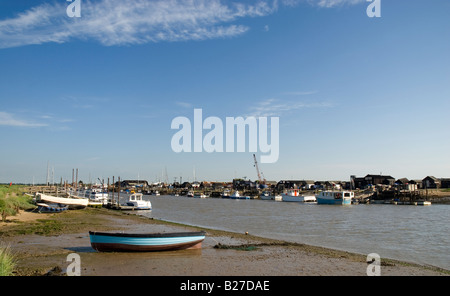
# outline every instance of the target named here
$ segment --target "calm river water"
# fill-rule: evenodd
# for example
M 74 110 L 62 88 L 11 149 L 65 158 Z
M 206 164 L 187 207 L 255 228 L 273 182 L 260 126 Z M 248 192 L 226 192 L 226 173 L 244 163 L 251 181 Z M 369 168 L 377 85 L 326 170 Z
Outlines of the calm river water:
M 356 205 L 342 206 L 309 204 L 255 200 L 237 200 L 217 198 L 195 198 L 168 196 L 144 196 L 151 199 L 153 210 L 140 213 L 149 217 L 192 225 L 241 233 L 247 232 L 259 236 L 337 249 L 363 254 L 377 253 L 382 257 L 436 266 L 450 270 L 450 206 L 434 204 L 430 206 L 388 205 Z

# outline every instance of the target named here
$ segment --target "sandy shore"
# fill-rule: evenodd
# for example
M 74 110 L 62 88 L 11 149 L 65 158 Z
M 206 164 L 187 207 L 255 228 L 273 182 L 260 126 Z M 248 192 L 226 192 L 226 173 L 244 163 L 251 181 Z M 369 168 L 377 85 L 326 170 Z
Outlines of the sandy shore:
M 10 225 L 11 222 L 23 222 L 36 221 L 37 219 L 41 219 L 46 217 L 46 215 L 44 214 L 33 212 L 21 211 L 15 216 L 8 216 L 7 218 L 7 222 L 4 222 L 0 221 L 0 227 L 4 227 Z
M 121 276 L 125 275 L 174 276 L 354 276 L 365 276 L 367 268 L 366 256 L 328 249 L 261 238 L 249 235 L 185 226 L 104 209 L 86 209 L 53 214 L 22 213 L 7 223 L 0 223 L 0 235 L 2 242 L 8 244 L 16 255 L 17 262 L 16 275 L 44 275 L 53 270 L 59 275 L 65 275 L 65 271 L 70 263 L 66 261 L 68 254 L 77 253 L 81 257 L 81 276 Z M 143 253 L 99 253 L 91 248 L 88 234 L 88 230 L 99 231 L 156 232 L 189 231 L 200 229 L 207 230 L 207 236 L 203 244 L 202 249 Z M 382 259 L 381 276 L 426 276 L 449 275 L 447 271 L 435 268 Z M 230 248 L 216 248 L 219 244 Z

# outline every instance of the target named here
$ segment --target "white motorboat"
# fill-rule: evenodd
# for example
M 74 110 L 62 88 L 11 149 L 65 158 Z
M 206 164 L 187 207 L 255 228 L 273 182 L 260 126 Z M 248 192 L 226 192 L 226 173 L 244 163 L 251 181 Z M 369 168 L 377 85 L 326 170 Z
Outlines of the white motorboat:
M 286 193 L 281 194 L 282 200 L 282 201 L 287 202 L 309 202 L 311 203 L 316 202 L 316 197 L 313 195 L 301 195 L 299 189 L 288 189 Z
M 266 191 L 264 192 L 260 195 L 260 199 L 263 200 L 269 200 L 280 201 L 282 200 L 282 196 L 278 194 L 276 195 L 272 194 L 269 192 Z
M 414 204 L 418 205 L 429 206 L 431 205 L 431 202 L 429 201 L 418 201 Z
M 102 203 L 104 206 L 107 202 L 109 197 L 107 192 L 99 188 L 94 188 L 92 189 L 86 190 L 85 195 L 86 198 L 95 203 Z
M 132 207 L 133 210 L 151 210 L 152 208 L 151 202 L 148 200 L 143 200 L 143 194 L 141 193 L 134 193 L 129 196 L 129 200 L 128 201 L 124 206 Z
M 241 196 L 237 190 L 229 197 L 232 199 L 250 199 L 250 196 Z
M 202 193 L 195 193 L 193 197 L 196 198 L 206 198 L 206 195 Z

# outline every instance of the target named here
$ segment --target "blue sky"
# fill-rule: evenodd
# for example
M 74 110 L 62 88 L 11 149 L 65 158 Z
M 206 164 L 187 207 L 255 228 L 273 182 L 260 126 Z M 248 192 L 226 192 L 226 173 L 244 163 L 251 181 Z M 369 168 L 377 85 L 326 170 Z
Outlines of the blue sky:
M 171 148 L 171 139 L 176 131 L 170 128 L 172 120 L 179 115 L 193 119 L 194 108 L 202 108 L 204 117 L 276 116 L 280 118 L 280 154 L 277 163 L 259 165 L 268 180 L 292 179 L 347 180 L 350 175 L 388 174 L 398 178 L 450 177 L 450 55 L 450 2 L 435 0 L 381 0 L 381 18 L 369 18 L 365 12 L 369 2 L 356 0 L 154 1 L 93 1 L 81 0 L 81 18 L 69 18 L 65 8 L 71 3 L 62 0 L 20 1 L 7 0 L 0 3 L 0 153 L 0 182 L 46 182 L 47 162 L 54 169 L 55 181 L 72 179 L 72 168 L 78 168 L 81 180 L 115 177 L 156 181 L 167 174 L 168 180 L 192 181 L 194 167 L 198 180 L 229 181 L 235 177 L 257 178 L 251 153 L 174 153 Z

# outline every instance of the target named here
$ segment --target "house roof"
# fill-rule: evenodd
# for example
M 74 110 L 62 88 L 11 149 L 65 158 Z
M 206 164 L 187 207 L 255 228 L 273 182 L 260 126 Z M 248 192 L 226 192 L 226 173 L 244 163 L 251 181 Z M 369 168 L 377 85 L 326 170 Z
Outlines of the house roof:
M 438 182 L 441 181 L 437 178 L 433 176 L 428 176 L 426 177 L 422 180 L 431 179 L 436 182 L 437 180 Z
M 409 182 L 410 181 L 406 178 L 401 178 L 397 180 L 396 183 L 400 183 L 405 184 Z
M 418 179 L 414 180 L 410 180 L 409 182 L 413 184 L 418 184 L 422 183 L 422 180 L 416 180 Z
M 394 179 L 394 180 L 396 179 L 389 175 L 377 175 L 367 174 L 365 178 L 371 177 L 372 178 L 381 178 L 390 179 Z

